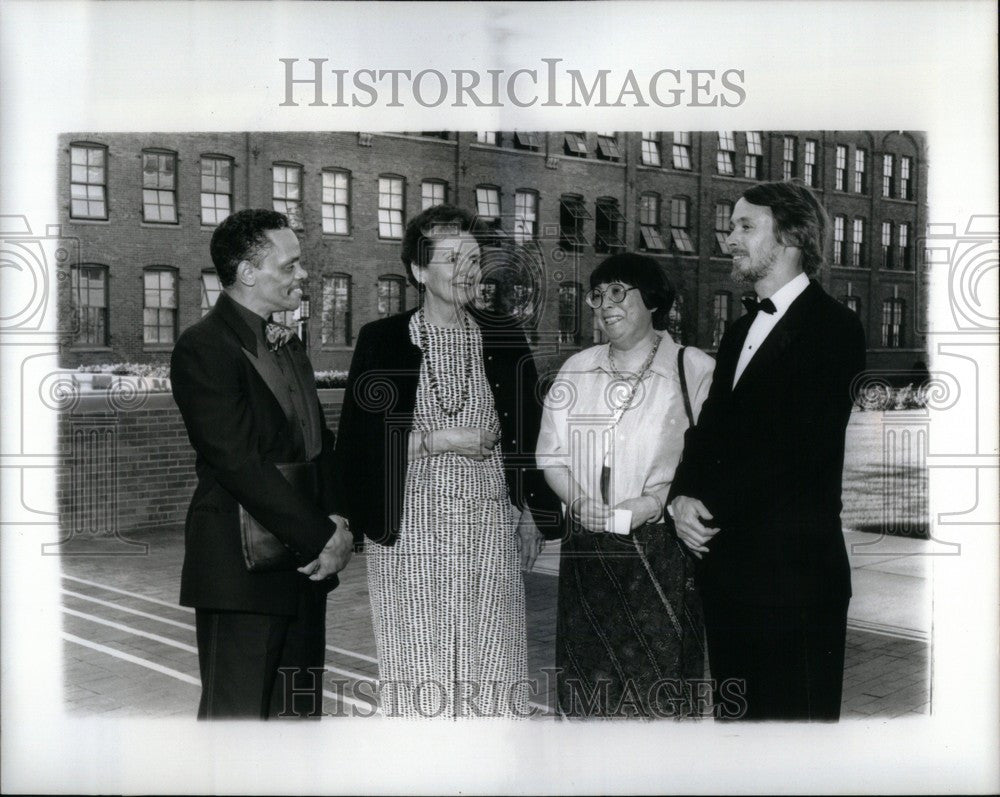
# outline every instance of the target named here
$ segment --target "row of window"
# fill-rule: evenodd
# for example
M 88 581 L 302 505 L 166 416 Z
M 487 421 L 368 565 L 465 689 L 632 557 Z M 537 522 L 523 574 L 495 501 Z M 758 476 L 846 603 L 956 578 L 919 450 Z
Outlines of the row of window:
M 108 346 L 109 316 L 107 278 L 107 267 L 99 265 L 81 265 L 72 269 L 73 302 L 75 314 L 74 346 Z M 177 271 L 166 267 L 150 267 L 143 272 L 143 340 L 146 345 L 170 345 L 175 341 L 178 330 Z M 340 346 L 352 344 L 352 277 L 346 274 L 331 274 L 322 278 L 320 333 L 322 346 Z M 561 343 L 578 345 L 582 339 L 583 289 L 578 282 L 562 282 L 558 291 L 558 336 Z M 377 281 L 377 313 L 381 318 L 406 310 L 406 282 L 401 275 L 384 275 Z M 903 346 L 904 299 L 890 297 L 882 302 L 882 347 L 895 348 Z M 713 298 L 712 325 L 713 347 L 717 348 L 732 318 L 733 297 L 729 291 L 717 291 Z M 221 292 L 219 280 L 215 272 L 203 272 L 201 276 L 201 308 L 203 316 L 211 309 Z M 678 295 L 669 315 L 668 331 L 678 342 L 683 340 L 683 297 Z M 310 313 L 309 300 L 305 300 L 298 310 L 276 315 L 274 319 L 293 326 Z M 842 296 L 840 300 L 856 312 L 860 312 L 860 300 L 856 295 Z M 595 313 L 594 342 L 600 342 Z
M 73 311 L 75 316 L 74 346 L 107 346 L 109 329 L 108 268 L 102 265 L 87 264 L 73 267 L 71 273 Z M 169 345 L 175 342 L 178 331 L 178 273 L 174 268 L 161 266 L 146 268 L 143 273 L 143 342 L 147 345 Z M 320 332 L 322 345 L 350 345 L 352 341 L 352 277 L 346 274 L 332 274 L 322 277 L 321 315 Z M 377 310 L 379 317 L 386 317 L 406 310 L 405 278 L 400 275 L 383 275 L 377 281 Z M 203 316 L 213 307 L 222 289 L 217 275 L 213 270 L 201 273 L 201 311 Z M 275 320 L 291 325 L 296 323 L 310 311 L 305 299 L 299 310 L 275 314 Z
M 892 297 L 882 300 L 881 331 L 881 344 L 883 348 L 903 348 L 904 342 L 905 299 Z M 732 320 L 733 296 L 727 291 L 717 291 L 713 297 L 712 324 L 712 347 L 717 348 Z M 856 313 L 860 314 L 861 310 L 860 298 L 855 295 L 845 295 L 840 297 L 840 301 Z M 755 296 L 750 293 L 744 296 Z
M 867 267 L 865 243 L 866 231 L 866 220 L 862 218 L 851 219 L 850 230 L 850 241 L 847 240 L 848 218 L 842 215 L 836 215 L 833 221 L 833 265 L 861 268 Z M 913 270 L 913 254 L 910 223 L 902 222 L 895 225 L 890 221 L 882 221 L 881 227 L 879 268 Z
M 70 210 L 72 219 L 108 219 L 107 184 L 107 150 L 103 145 L 79 143 L 70 146 Z M 177 153 L 168 150 L 148 149 L 142 151 L 142 200 L 143 220 L 148 223 L 177 224 L 177 201 Z M 227 156 L 205 155 L 200 158 L 200 201 L 202 225 L 214 226 L 233 211 L 233 159 Z M 331 169 L 322 172 L 321 205 L 323 232 L 336 235 L 350 235 L 350 171 Z M 301 230 L 303 204 L 302 165 L 275 161 L 272 167 L 272 207 L 288 215 L 293 227 Z M 404 218 L 404 178 L 390 175 L 379 178 L 378 192 L 379 236 L 392 239 L 401 237 Z M 797 138 L 784 136 L 782 178 L 800 178 L 811 187 L 819 184 L 819 142 L 813 139 L 805 140 L 801 165 L 798 160 Z M 911 200 L 913 160 L 910 156 L 898 156 L 898 176 L 896 155 L 885 153 L 882 157 L 882 195 Z M 762 132 L 746 132 L 742 176 L 759 180 L 763 155 Z M 736 132 L 719 132 L 716 170 L 723 175 L 736 175 Z M 672 133 L 671 164 L 675 169 L 691 170 L 691 133 Z M 868 193 L 868 151 L 856 147 L 852 164 L 853 192 Z M 660 133 L 644 132 L 641 145 L 641 160 L 644 165 L 662 166 Z M 421 184 L 422 208 L 447 200 L 447 182 L 429 179 Z M 836 145 L 834 187 L 840 191 L 848 191 L 848 146 Z M 621 160 L 622 152 L 613 133 L 598 133 L 597 157 L 613 161 Z M 565 133 L 564 150 L 567 155 L 586 158 L 588 151 L 585 133 Z M 515 141 L 524 149 L 538 149 L 537 135 L 529 133 L 515 133 Z M 500 133 L 477 133 L 477 140 L 485 144 L 500 145 Z

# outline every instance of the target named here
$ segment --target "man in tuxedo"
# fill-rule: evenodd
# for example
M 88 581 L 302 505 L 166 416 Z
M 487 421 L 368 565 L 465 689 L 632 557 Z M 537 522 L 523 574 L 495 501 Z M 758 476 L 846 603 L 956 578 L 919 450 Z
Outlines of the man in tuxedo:
M 352 553 L 353 541 L 345 520 L 334 513 L 331 459 L 334 447 L 316 391 L 312 367 L 302 342 L 286 327 L 268 322 L 272 313 L 297 309 L 307 275 L 300 263 L 300 245 L 285 216 L 274 211 L 248 209 L 227 217 L 211 236 L 211 255 L 223 289 L 212 312 L 181 334 L 171 359 L 172 390 L 196 454 L 198 482 L 187 516 L 180 603 L 195 608 L 202 690 L 199 719 L 322 715 L 326 597 Z M 240 506 L 298 556 L 303 566 L 268 572 L 249 572 L 243 556 L 239 516 Z M 279 463 L 312 463 L 320 493 L 308 496 L 288 482 L 275 465 Z
M 728 242 L 733 258 L 732 276 L 738 284 L 752 285 L 756 295 L 745 300 L 749 311 L 726 331 L 718 350 L 714 381 L 696 426 L 687 432 L 683 456 L 668 499 L 680 539 L 701 559 L 699 577 L 704 603 L 710 665 L 717 690 L 744 692 L 746 708 L 743 719 L 837 720 L 840 712 L 850 571 L 840 520 L 845 433 L 852 405 L 851 382 L 865 367 L 865 336 L 856 314 L 826 294 L 812 277 L 822 264 L 828 217 L 810 190 L 798 183 L 780 182 L 756 185 L 745 192 L 734 208 Z

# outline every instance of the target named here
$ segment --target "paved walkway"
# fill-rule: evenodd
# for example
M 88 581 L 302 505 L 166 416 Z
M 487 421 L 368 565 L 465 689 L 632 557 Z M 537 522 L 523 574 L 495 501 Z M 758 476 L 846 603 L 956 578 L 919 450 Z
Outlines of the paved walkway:
M 64 555 L 62 569 L 65 704 L 70 715 L 101 715 L 107 717 L 194 717 L 200 692 L 193 610 L 177 606 L 183 533 L 173 528 L 135 536 L 147 546 L 145 555 L 125 555 L 118 544 L 106 555 Z M 855 576 L 855 593 L 847 639 L 843 713 L 844 718 L 886 718 L 930 712 L 926 592 L 920 541 L 847 534 Z M 370 702 L 352 700 L 356 685 L 378 677 L 363 558 L 358 556 L 341 576 L 341 586 L 330 595 L 328 609 L 326 713 L 337 714 L 353 703 L 360 714 L 370 710 Z M 525 575 L 530 678 L 540 686 L 533 700 L 539 716 L 551 715 L 554 695 L 543 669 L 554 665 L 556 578 L 550 573 L 554 551 L 548 551 L 539 571 Z M 77 540 L 72 547 L 79 551 L 93 551 L 97 541 Z

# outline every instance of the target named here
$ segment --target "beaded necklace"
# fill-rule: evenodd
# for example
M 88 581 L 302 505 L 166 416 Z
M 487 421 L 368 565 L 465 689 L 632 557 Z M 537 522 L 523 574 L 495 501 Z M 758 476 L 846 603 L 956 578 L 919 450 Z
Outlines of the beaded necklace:
M 464 355 L 462 373 L 462 387 L 457 405 L 453 407 L 447 407 L 442 395 L 437 371 L 432 354 L 424 309 L 420 308 L 418 312 L 418 325 L 420 340 L 420 347 L 424 352 L 430 386 L 436 402 L 442 413 L 449 418 L 456 416 L 463 410 L 468 400 L 473 369 L 472 356 L 471 330 L 467 314 L 461 313 L 464 330 L 462 350 Z

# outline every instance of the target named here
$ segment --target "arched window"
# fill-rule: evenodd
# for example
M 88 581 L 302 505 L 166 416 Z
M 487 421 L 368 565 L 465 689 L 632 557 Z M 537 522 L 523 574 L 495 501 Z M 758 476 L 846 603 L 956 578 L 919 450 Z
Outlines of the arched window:
M 378 177 L 378 222 L 379 238 L 400 240 L 403 236 L 405 221 L 405 179 L 398 175 L 385 174 Z
M 380 317 L 383 318 L 400 313 L 405 309 L 405 278 L 399 275 L 391 274 L 379 276 L 378 283 L 377 311 Z
M 216 226 L 232 213 L 233 159 L 227 156 L 215 155 L 202 155 L 200 165 L 200 192 L 201 224 L 207 226 Z
M 331 168 L 322 171 L 322 229 L 324 234 L 348 236 L 351 231 L 350 202 L 351 174 L 348 170 Z
M 448 185 L 446 181 L 432 178 L 422 181 L 421 186 L 421 209 L 424 210 L 437 205 L 443 204 L 447 203 Z

